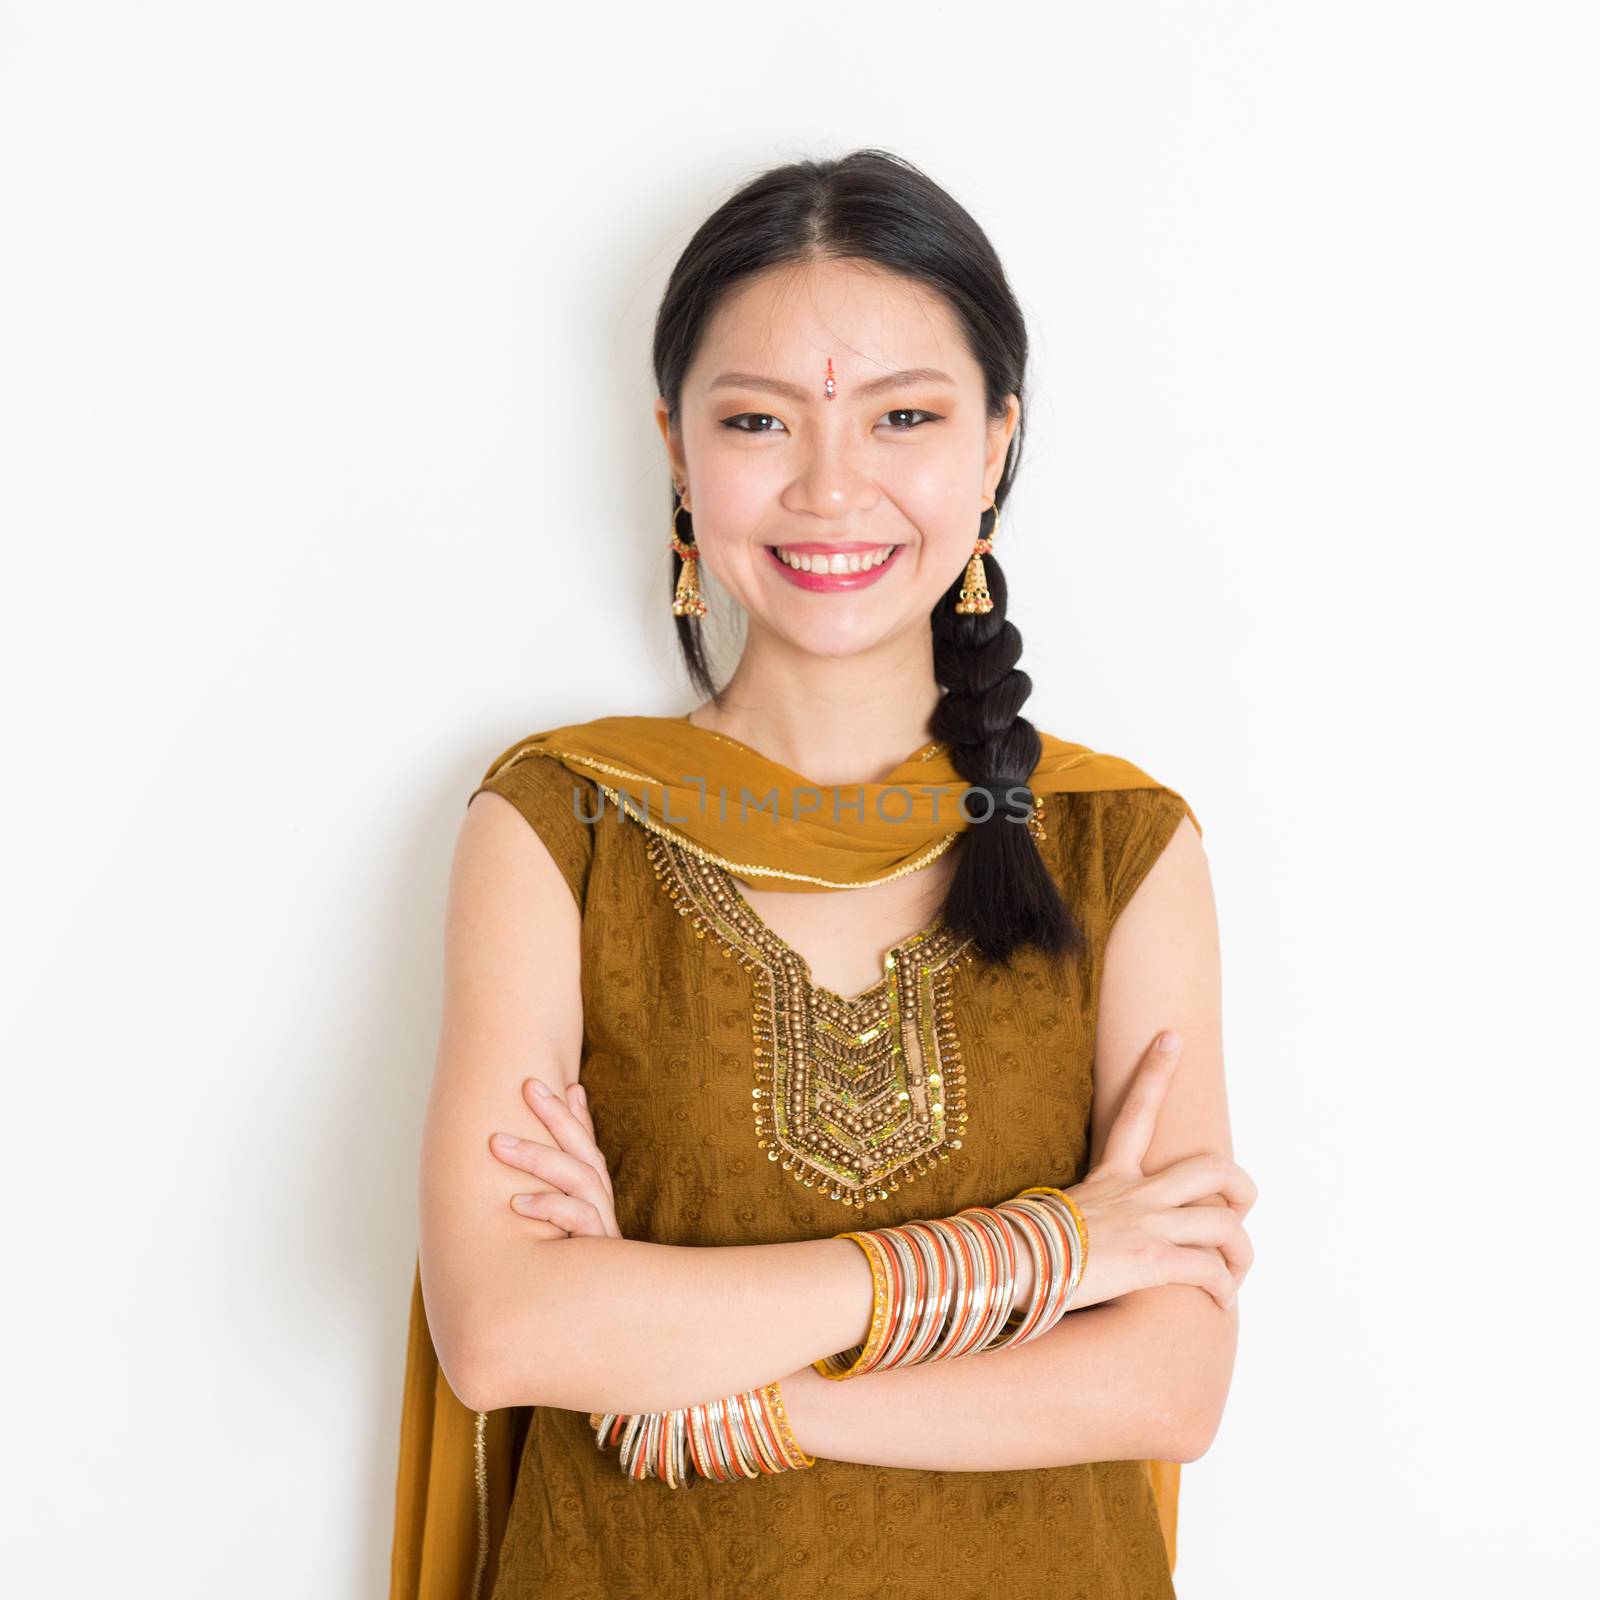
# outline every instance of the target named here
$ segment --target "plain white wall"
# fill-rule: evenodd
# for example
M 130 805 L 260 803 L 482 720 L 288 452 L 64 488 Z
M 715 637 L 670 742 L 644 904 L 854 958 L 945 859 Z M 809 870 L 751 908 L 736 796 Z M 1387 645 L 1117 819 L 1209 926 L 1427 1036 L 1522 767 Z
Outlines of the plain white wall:
M 686 710 L 666 597 L 665 467 L 650 414 L 649 329 L 666 272 L 704 213 L 767 164 L 879 143 L 925 166 L 990 230 L 1033 326 L 1031 434 L 1005 538 L 1037 725 L 1137 762 L 1190 797 L 1204 823 L 1222 917 L 1235 1153 L 1260 1185 L 1237 1371 L 1221 1437 L 1184 1475 L 1177 1585 L 1184 1598 L 1570 1592 L 1596 1556 L 1589 1303 L 1595 1046 L 1592 635 L 1600 167 L 1586 7 L 1407 3 L 604 9 L 312 4 L 5 5 L 0 69 L 0 423 L 6 707 L 3 1215 L 7 1266 L 3 1564 L 13 1593 L 348 1596 L 385 1594 L 421 1116 L 435 1041 L 442 897 L 456 826 L 486 761 L 523 733 L 597 714 Z

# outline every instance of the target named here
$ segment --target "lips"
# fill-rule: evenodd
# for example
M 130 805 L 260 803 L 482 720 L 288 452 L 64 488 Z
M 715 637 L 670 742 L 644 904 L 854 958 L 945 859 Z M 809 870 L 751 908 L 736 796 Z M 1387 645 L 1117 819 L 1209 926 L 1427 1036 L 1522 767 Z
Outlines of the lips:
M 802 571 L 788 564 L 778 553 L 777 547 L 765 547 L 774 566 L 794 586 L 814 592 L 845 592 L 864 588 L 876 582 L 895 565 L 903 546 L 890 547 L 888 556 L 876 566 L 854 571 Z M 863 555 L 885 548 L 882 544 L 842 544 L 814 542 L 787 545 L 782 547 L 793 554 L 810 556 L 814 559 L 826 555 Z

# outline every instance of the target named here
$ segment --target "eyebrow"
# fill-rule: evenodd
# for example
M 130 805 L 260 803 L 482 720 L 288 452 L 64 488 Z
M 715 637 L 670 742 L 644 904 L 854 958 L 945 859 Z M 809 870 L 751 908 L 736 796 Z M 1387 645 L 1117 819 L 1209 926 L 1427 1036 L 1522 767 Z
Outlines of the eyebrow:
M 739 388 L 772 392 L 802 403 L 818 397 L 800 386 L 780 379 L 739 372 L 724 372 L 710 382 L 707 389 Z M 852 387 L 849 393 L 866 396 L 909 384 L 941 382 L 954 385 L 955 380 L 942 370 L 929 367 L 915 367 L 888 374 Z

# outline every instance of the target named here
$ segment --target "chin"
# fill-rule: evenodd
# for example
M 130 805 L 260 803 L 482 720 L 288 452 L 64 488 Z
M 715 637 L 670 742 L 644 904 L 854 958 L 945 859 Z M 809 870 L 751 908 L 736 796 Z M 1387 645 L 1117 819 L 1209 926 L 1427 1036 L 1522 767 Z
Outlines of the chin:
M 935 601 L 930 601 L 927 608 L 912 614 L 902 614 L 898 606 L 892 616 L 886 611 L 835 619 L 825 625 L 822 619 L 810 619 L 804 624 L 791 614 L 776 618 L 766 616 L 759 619 L 762 630 L 781 639 L 792 651 L 821 659 L 841 660 L 870 654 L 896 640 L 911 627 L 926 631 L 928 614 Z M 758 620 L 752 613 L 751 622 Z

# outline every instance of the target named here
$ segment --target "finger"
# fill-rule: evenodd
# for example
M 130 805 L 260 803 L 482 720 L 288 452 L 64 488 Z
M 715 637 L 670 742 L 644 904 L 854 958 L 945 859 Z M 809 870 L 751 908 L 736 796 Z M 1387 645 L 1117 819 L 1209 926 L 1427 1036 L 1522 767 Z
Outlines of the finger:
M 589 1095 L 580 1083 L 568 1083 L 566 1087 L 565 1106 L 575 1125 L 565 1147 L 590 1165 L 598 1174 L 608 1196 L 616 1194 L 611 1186 L 611 1174 L 605 1164 L 605 1153 L 595 1140 L 594 1117 L 589 1116 Z M 543 1110 L 549 1103 L 540 1093 L 526 1093 L 523 1097 L 534 1110 Z M 554 1134 L 555 1127 L 547 1120 L 546 1124 Z
M 605 1230 L 596 1208 L 588 1202 L 554 1191 L 515 1196 L 512 1202 L 513 1209 L 520 1215 L 545 1220 L 567 1231 L 570 1236 L 605 1236 Z
M 534 1174 L 567 1193 L 593 1199 L 599 1185 L 598 1176 L 590 1165 L 579 1158 L 536 1140 L 521 1139 L 505 1134 L 497 1134 L 490 1142 L 491 1154 L 506 1164 Z
M 1147 1049 L 1131 1082 L 1125 1099 L 1109 1131 L 1100 1166 L 1141 1173 L 1161 1107 L 1182 1050 L 1181 1038 L 1171 1030 L 1165 1030 Z M 1164 1039 L 1178 1040 L 1173 1049 L 1157 1048 Z
M 1220 1252 L 1236 1285 L 1241 1283 L 1253 1263 L 1254 1255 L 1253 1247 L 1237 1213 L 1228 1207 L 1203 1204 L 1179 1207 L 1160 1216 L 1158 1225 L 1171 1242 L 1181 1245 L 1209 1245 Z
M 1221 1309 L 1227 1309 L 1236 1297 L 1238 1285 L 1218 1251 L 1205 1247 L 1173 1246 L 1167 1261 L 1167 1282 L 1189 1284 L 1202 1289 L 1211 1295 Z
M 1184 1203 L 1188 1205 L 1212 1205 L 1226 1210 L 1242 1222 L 1249 1212 L 1254 1202 L 1244 1203 L 1229 1199 L 1221 1194 L 1215 1192 Z
M 609 1191 L 610 1179 L 603 1156 L 596 1143 L 591 1129 L 575 1115 L 564 1096 L 541 1096 L 534 1087 L 543 1080 L 526 1079 L 522 1087 L 524 1100 L 540 1117 L 561 1149 L 587 1162 L 600 1176 Z
M 1207 1201 L 1227 1206 L 1242 1220 L 1252 1209 L 1258 1197 L 1256 1185 L 1243 1168 L 1232 1162 L 1229 1158 L 1223 1157 L 1228 1165 L 1228 1195 L 1218 1192 L 1206 1197 Z
M 1179 1159 L 1147 1178 L 1145 1188 L 1150 1198 L 1160 1203 L 1175 1207 L 1202 1201 L 1211 1196 L 1219 1196 L 1230 1208 L 1247 1210 L 1254 1201 L 1256 1192 L 1254 1183 L 1236 1163 L 1216 1152 L 1201 1152 L 1192 1156 Z
M 580 1082 L 568 1085 L 567 1094 L 569 1107 L 589 1136 L 600 1158 L 599 1172 L 609 1194 L 614 1194 L 608 1169 L 603 1152 L 599 1148 L 584 1086 Z
M 566 1092 L 568 1107 L 593 1139 L 594 1127 L 587 1103 L 587 1097 L 582 1085 L 576 1082 L 567 1086 Z

